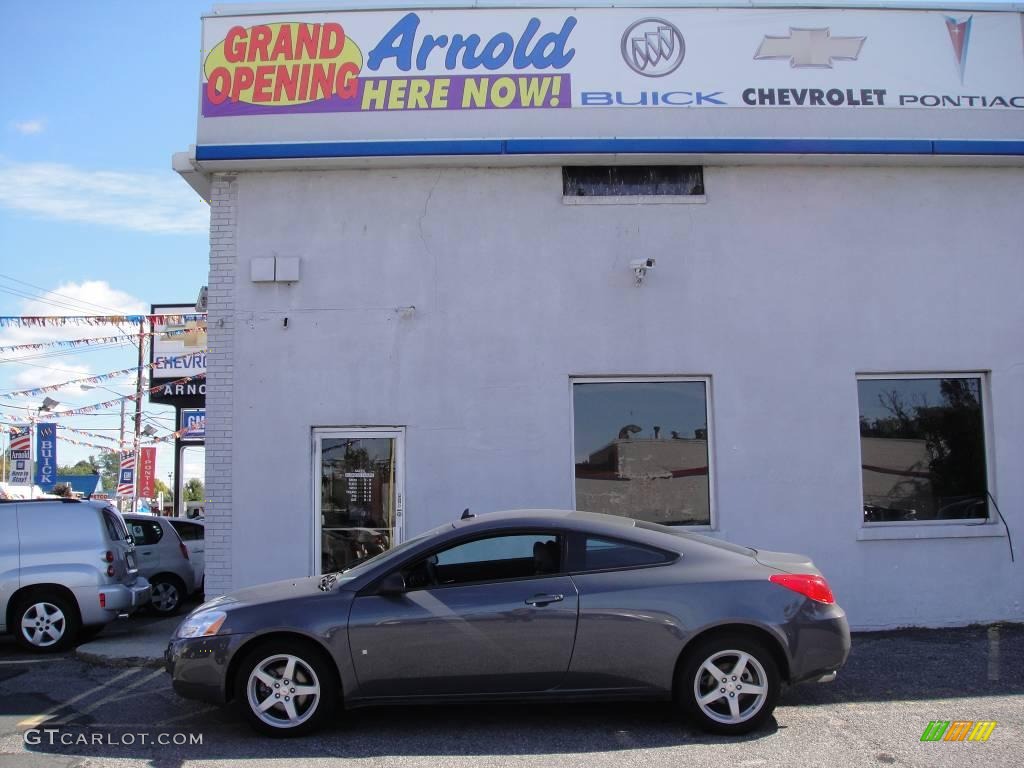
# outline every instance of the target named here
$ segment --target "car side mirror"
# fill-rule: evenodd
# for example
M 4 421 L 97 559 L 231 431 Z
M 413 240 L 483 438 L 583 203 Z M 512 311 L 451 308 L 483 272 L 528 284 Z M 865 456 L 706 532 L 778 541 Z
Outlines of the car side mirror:
M 406 593 L 406 583 L 404 577 L 401 572 L 396 571 L 387 575 L 379 584 L 377 590 L 378 595 L 392 596 Z

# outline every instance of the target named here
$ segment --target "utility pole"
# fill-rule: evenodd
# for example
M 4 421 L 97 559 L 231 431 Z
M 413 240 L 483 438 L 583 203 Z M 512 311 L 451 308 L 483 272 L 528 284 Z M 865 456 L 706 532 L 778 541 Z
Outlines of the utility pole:
M 138 349 L 138 359 L 134 432 L 134 444 L 133 448 L 134 458 L 134 470 L 133 475 L 135 483 L 131 511 L 136 513 L 138 509 L 139 475 L 140 465 L 140 449 L 142 425 L 142 412 L 144 356 L 145 331 L 146 315 L 139 322 Z

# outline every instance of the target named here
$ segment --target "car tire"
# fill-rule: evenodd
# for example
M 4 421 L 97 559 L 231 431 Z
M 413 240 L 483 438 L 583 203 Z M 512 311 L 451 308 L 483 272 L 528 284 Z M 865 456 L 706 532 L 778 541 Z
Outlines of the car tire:
M 185 585 L 176 576 L 165 574 L 155 575 L 151 581 L 151 599 L 150 606 L 155 613 L 162 616 L 171 616 L 178 613 L 186 595 Z
M 290 641 L 283 639 L 259 645 L 244 656 L 238 667 L 234 694 L 235 702 L 243 717 L 252 728 L 261 734 L 281 738 L 299 736 L 316 730 L 329 720 L 337 704 L 338 686 L 336 671 L 328 656 L 310 642 Z M 297 694 L 296 689 L 310 691 L 305 694 Z
M 14 625 L 11 629 L 15 632 L 18 643 L 24 648 L 33 652 L 52 653 L 66 650 L 78 639 L 80 624 L 77 604 L 72 600 L 58 593 L 42 591 L 35 591 L 19 599 L 14 612 Z
M 680 667 L 676 683 L 677 698 L 689 720 L 703 730 L 719 734 L 736 735 L 747 733 L 760 727 L 771 715 L 776 705 L 781 687 L 781 680 L 774 654 L 762 643 L 741 633 L 717 636 L 701 642 L 688 651 Z

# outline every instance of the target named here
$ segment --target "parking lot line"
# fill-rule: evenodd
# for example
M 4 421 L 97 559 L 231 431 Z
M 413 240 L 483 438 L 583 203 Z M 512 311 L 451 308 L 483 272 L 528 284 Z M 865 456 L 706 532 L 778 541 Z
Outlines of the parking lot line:
M 137 669 L 128 669 L 107 681 L 72 698 L 65 702 L 61 702 L 45 712 L 22 720 L 17 724 L 17 728 L 35 728 L 48 720 L 61 710 L 78 702 L 138 671 Z
M 153 724 L 153 727 L 165 727 L 170 724 L 186 720 L 201 715 L 207 714 L 221 709 L 220 707 L 212 705 L 204 707 L 192 712 L 166 719 Z
M 67 657 L 49 657 L 49 658 L 15 660 L 0 660 L 0 665 L 38 664 L 39 663 L 51 663 L 57 661 L 66 661 L 71 660 Z
M 165 675 L 167 673 L 162 669 L 152 671 L 148 674 L 141 677 L 107 696 L 84 707 L 78 711 L 79 716 L 89 714 L 105 704 L 122 697 L 127 692 L 152 681 L 157 677 Z

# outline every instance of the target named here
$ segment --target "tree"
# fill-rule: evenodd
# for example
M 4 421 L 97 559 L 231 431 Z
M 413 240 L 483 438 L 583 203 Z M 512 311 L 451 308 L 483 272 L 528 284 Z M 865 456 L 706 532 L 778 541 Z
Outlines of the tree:
M 203 481 L 197 478 L 190 478 L 185 484 L 183 489 L 185 501 L 205 501 L 205 490 Z
M 99 467 L 100 473 L 102 477 L 102 487 L 104 492 L 111 493 L 116 490 L 120 468 L 120 455 L 115 451 L 105 451 L 98 457 L 90 457 L 89 461 L 93 464 Z
M 159 478 L 154 478 L 154 497 L 155 497 L 162 493 L 165 499 L 165 503 L 173 501 L 173 494 L 167 485 L 162 482 Z
M 95 464 L 92 456 L 89 459 L 80 461 L 73 465 L 58 466 L 57 474 L 62 475 L 89 475 L 100 474 L 100 467 Z

